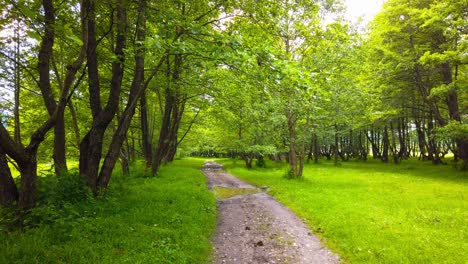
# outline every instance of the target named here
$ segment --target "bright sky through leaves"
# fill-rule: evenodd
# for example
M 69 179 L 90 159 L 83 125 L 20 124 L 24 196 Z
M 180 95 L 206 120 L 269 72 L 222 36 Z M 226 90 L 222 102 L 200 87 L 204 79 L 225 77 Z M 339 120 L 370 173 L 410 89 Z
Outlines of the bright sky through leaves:
M 384 0 L 345 0 L 345 4 L 347 8 L 347 17 L 352 21 L 357 21 L 361 17 L 363 18 L 364 22 L 368 22 L 373 19 L 374 16 L 379 12 L 382 7 Z

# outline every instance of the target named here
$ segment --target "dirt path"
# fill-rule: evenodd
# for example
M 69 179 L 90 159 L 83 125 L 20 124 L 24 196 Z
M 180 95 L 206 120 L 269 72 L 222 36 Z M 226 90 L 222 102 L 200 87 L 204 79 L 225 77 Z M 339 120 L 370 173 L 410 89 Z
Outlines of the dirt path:
M 225 263 L 283 263 L 298 264 L 327 263 L 339 263 L 339 258 L 321 245 L 320 241 L 310 231 L 301 220 L 288 209 L 279 203 L 273 198 L 255 187 L 240 180 L 231 175 L 224 172 L 222 165 L 211 162 L 206 162 L 202 170 L 209 182 L 208 187 L 215 192 L 219 186 L 223 193 L 229 194 L 218 199 L 218 208 L 219 216 L 217 230 L 213 242 L 215 250 L 214 263 L 218 264 Z M 234 195 L 238 192 L 242 195 Z

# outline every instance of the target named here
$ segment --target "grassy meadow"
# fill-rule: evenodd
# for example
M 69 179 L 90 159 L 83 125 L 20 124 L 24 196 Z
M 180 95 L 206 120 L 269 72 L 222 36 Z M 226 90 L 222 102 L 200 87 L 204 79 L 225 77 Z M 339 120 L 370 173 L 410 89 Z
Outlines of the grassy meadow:
M 352 263 L 468 263 L 468 174 L 460 172 L 449 166 L 436 166 L 418 161 L 403 161 L 401 165 L 383 164 L 379 161 L 357 162 L 345 162 L 335 167 L 332 162 L 322 161 L 318 164 L 307 164 L 304 171 L 304 180 L 289 180 L 283 177 L 286 171 L 286 164 L 268 163 L 266 168 L 245 169 L 242 161 L 235 161 L 228 159 L 220 159 L 230 173 L 258 186 L 269 186 L 269 193 L 300 216 L 321 239 L 328 246 L 342 257 L 345 262 Z
M 65 181 L 60 184 L 61 188 L 53 188 L 56 177 L 40 177 L 41 192 L 38 206 L 26 220 L 26 224 L 23 230 L 11 229 L 7 224 L 0 225 L 0 263 L 157 263 L 209 263 L 212 248 L 210 239 L 216 225 L 216 201 L 212 194 L 206 190 L 206 180 L 199 170 L 203 161 L 194 159 L 180 160 L 162 168 L 157 178 L 147 177 L 138 164 L 132 170 L 131 175 L 125 177 L 117 173 L 112 180 L 111 188 L 106 196 L 98 199 L 86 198 L 87 194 L 79 191 L 73 180 Z M 0 216 L 0 222 L 5 223 L 10 221 L 11 214 L 4 212 Z

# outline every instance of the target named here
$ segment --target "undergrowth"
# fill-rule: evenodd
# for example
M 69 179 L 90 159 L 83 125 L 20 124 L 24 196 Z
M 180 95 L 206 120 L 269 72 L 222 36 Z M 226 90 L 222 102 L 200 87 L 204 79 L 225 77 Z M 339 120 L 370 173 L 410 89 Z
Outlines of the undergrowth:
M 214 196 L 206 190 L 206 180 L 199 170 L 201 164 L 200 160 L 186 159 L 163 167 L 157 177 L 149 177 L 140 163 L 133 165 L 130 176 L 123 176 L 117 172 L 113 177 L 109 191 L 101 197 L 92 197 L 76 172 L 62 177 L 48 176 L 39 178 L 40 187 L 37 207 L 33 210 L 18 223 L 14 213 L 5 209 L 0 212 L 0 263 L 208 263 L 211 251 L 210 237 L 215 228 L 216 204 Z

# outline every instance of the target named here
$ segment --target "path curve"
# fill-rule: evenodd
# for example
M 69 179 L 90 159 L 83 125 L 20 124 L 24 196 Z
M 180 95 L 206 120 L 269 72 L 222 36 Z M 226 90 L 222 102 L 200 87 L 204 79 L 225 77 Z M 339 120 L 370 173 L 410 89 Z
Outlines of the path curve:
M 244 195 L 239 195 L 225 199 L 218 199 L 218 220 L 217 231 L 213 239 L 215 264 L 234 263 L 244 264 L 249 263 L 273 263 L 316 264 L 339 263 L 339 257 L 322 246 L 320 241 L 294 213 L 278 202 L 274 198 L 258 189 L 259 193 Z M 227 188 L 257 188 L 225 172 L 223 166 L 211 161 L 205 163 L 202 170 L 208 181 L 208 186 L 211 190 L 217 186 Z

